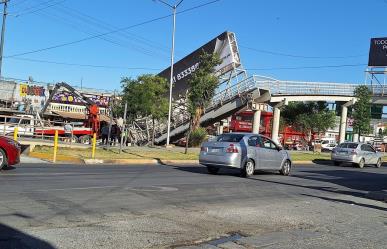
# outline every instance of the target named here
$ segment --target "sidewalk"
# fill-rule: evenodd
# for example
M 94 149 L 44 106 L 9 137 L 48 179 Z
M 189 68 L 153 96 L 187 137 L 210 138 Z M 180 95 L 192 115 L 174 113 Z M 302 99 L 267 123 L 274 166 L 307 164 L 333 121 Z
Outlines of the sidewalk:
M 21 155 L 20 159 L 20 163 L 24 163 L 39 164 L 47 164 L 50 162 L 37 158 L 24 155 Z

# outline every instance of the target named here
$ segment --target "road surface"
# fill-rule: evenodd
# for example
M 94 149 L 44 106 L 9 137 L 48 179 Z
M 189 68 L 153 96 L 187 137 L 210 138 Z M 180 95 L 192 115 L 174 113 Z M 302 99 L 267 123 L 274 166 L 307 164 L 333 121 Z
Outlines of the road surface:
M 387 248 L 387 203 L 370 199 L 368 193 L 387 190 L 387 167 L 378 168 L 368 167 L 363 169 L 325 165 L 307 165 L 295 166 L 290 177 L 281 176 L 275 172 L 258 172 L 251 178 L 240 178 L 237 171 L 224 170 L 218 175 L 209 175 L 203 166 L 102 166 L 22 164 L 13 169 L 0 172 L 1 191 L 0 196 L 0 248 L 116 248 L 296 248 Z

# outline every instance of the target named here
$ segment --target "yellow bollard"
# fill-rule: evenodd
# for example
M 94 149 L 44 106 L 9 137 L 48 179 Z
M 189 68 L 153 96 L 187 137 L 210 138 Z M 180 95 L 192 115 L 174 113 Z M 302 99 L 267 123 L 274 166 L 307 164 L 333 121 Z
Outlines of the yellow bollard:
M 54 150 L 53 161 L 55 164 L 56 160 L 57 153 L 58 141 L 58 130 L 55 130 L 54 143 Z
M 95 157 L 96 143 L 96 133 L 93 134 L 92 145 L 92 159 L 96 158 Z
M 13 137 L 13 138 L 16 142 L 18 139 L 18 127 L 15 127 Z

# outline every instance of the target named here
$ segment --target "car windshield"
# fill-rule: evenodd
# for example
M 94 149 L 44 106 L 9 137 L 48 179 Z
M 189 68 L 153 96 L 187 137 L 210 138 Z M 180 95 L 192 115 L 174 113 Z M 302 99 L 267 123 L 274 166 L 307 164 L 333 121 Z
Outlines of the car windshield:
M 342 148 L 356 149 L 358 145 L 359 144 L 353 143 L 344 143 L 342 144 L 341 144 L 337 147 Z
M 244 134 L 225 134 L 218 136 L 217 141 L 220 142 L 240 142 L 241 140 L 244 136 Z

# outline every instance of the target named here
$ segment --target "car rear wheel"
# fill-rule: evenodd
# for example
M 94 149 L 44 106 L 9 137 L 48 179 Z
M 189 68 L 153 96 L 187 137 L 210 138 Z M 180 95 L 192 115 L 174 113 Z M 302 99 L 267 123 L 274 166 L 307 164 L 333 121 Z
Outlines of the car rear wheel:
M 255 166 L 254 162 L 250 159 L 248 159 L 245 164 L 243 168 L 241 170 L 241 176 L 244 177 L 249 177 L 253 175 L 255 170 Z
M 0 169 L 4 169 L 7 168 L 8 164 L 8 162 L 6 154 L 4 151 L 5 150 L 0 149 Z
M 282 165 L 281 167 L 280 174 L 286 176 L 288 176 L 290 173 L 291 168 L 291 164 L 289 160 L 285 160 Z
M 338 161 L 334 161 L 334 165 L 336 166 L 340 166 L 341 163 Z
M 219 168 L 211 166 L 207 166 L 207 169 L 208 173 L 213 174 L 217 174 L 219 170 Z
M 379 158 L 375 166 L 378 168 L 380 168 L 382 163 L 381 158 Z
M 364 158 L 362 158 L 357 165 L 359 168 L 364 168 L 365 162 Z

